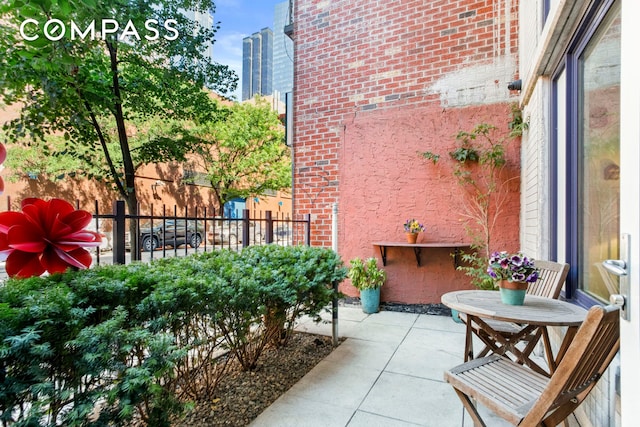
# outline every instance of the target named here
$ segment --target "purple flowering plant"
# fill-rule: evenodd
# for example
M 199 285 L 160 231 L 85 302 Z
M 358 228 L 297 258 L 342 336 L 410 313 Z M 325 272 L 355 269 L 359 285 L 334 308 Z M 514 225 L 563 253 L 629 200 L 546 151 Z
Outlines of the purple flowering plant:
M 521 253 L 510 254 L 505 251 L 500 252 L 495 252 L 491 255 L 487 272 L 494 280 L 507 280 L 510 282 L 522 282 L 533 283 L 537 281 L 539 276 L 539 271 L 535 266 L 533 260 L 525 256 Z
M 410 233 L 417 233 L 425 231 L 425 227 L 415 219 L 409 219 L 411 220 L 407 220 L 404 224 L 404 228 L 405 232 Z

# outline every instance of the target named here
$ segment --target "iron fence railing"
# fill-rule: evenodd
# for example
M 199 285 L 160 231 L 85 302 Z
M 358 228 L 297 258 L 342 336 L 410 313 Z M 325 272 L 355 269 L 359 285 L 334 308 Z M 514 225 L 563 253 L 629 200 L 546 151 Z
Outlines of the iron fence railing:
M 155 209 L 152 204 L 146 212 L 138 208 L 139 215 L 132 215 L 126 212 L 125 201 L 114 201 L 111 213 L 105 213 L 106 209 L 95 200 L 93 210 L 93 221 L 87 228 L 102 235 L 103 241 L 100 247 L 89 249 L 94 259 L 93 265 L 110 264 L 124 264 L 133 260 L 149 261 L 155 258 L 179 256 L 225 248 L 239 250 L 250 245 L 274 244 L 285 245 L 310 244 L 311 221 L 309 213 L 298 219 L 293 219 L 279 212 L 243 210 L 240 218 L 224 217 L 222 209 L 219 213 L 213 208 L 199 207 L 179 209 L 176 205 L 170 210 L 164 204 L 161 209 Z M 7 195 L 6 202 L 7 210 L 17 209 L 16 202 Z M 0 282 L 7 278 L 4 270 L 0 268 Z M 136 231 L 133 236 L 129 233 L 130 227 Z M 76 200 L 75 204 L 78 209 L 80 204 Z M 179 232 L 173 232 L 182 228 Z
M 242 210 L 242 218 L 230 218 L 219 215 L 212 209 L 202 208 L 184 209 L 179 212 L 177 205 L 170 210 L 164 205 L 160 211 L 151 206 L 147 213 L 132 215 L 126 212 L 124 201 L 115 201 L 111 214 L 100 213 L 98 202 L 95 201 L 94 220 L 89 228 L 102 234 L 103 240 L 101 247 L 95 249 L 95 265 L 110 263 L 124 264 L 132 260 L 150 260 L 163 257 L 179 256 L 225 248 L 236 250 L 252 245 L 273 244 L 285 245 L 310 244 L 310 236 L 311 224 L 310 215 L 306 215 L 301 219 L 294 219 L 269 211 L 258 211 Z M 136 230 L 133 237 L 129 231 Z

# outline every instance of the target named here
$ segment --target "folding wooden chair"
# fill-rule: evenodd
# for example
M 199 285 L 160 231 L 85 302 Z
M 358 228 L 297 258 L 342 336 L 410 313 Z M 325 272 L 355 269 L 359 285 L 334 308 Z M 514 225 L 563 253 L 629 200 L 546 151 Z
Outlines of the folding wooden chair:
M 566 263 L 559 263 L 551 261 L 539 260 L 535 260 L 535 266 L 539 268 L 540 272 L 539 279 L 534 283 L 530 284 L 527 290 L 527 293 L 533 295 L 556 299 L 560 296 L 561 291 L 569 271 L 570 266 Z
M 526 427 L 543 426 L 556 426 L 564 420 L 581 404 L 600 378 L 619 349 L 619 311 L 617 306 L 594 306 L 588 312 L 587 316 L 568 348 L 556 371 L 548 378 L 499 355 L 494 355 L 470 361 L 445 372 L 444 377 L 453 387 L 472 418 L 476 427 L 486 426 L 473 403 L 473 399 L 514 425 Z
M 537 281 L 529 285 L 527 290 L 527 294 L 545 297 L 555 299 L 559 297 L 569 271 L 570 266 L 566 263 L 558 263 L 550 261 L 536 260 L 535 265 L 540 269 L 540 275 Z M 513 340 L 513 337 L 517 337 L 517 341 L 523 341 L 528 343 L 524 351 L 527 356 L 533 351 L 542 334 L 540 330 L 537 334 L 521 336 L 520 332 L 523 330 L 523 325 L 495 320 L 487 320 L 487 323 L 496 331 L 500 332 L 502 336 L 509 340 Z M 486 346 L 474 357 L 483 357 L 489 353 L 490 348 Z M 470 348 L 465 351 L 465 361 L 470 360 L 474 350 Z M 544 344 L 547 348 L 550 344 L 548 336 L 543 336 Z M 476 329 L 475 333 L 481 337 L 482 331 Z M 513 342 L 514 346 L 518 342 Z

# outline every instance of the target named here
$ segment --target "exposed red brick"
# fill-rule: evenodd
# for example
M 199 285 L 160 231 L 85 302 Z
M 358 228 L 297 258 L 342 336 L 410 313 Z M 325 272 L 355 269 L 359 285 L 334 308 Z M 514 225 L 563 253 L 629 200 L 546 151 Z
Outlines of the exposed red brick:
M 451 176 L 428 166 L 417 155 L 418 151 L 434 150 L 445 154 L 454 144 L 454 135 L 461 129 L 469 130 L 480 121 L 489 121 L 504 127 L 508 119 L 508 103 L 460 108 L 444 108 L 438 95 L 427 91 L 433 83 L 478 61 L 484 63 L 500 55 L 517 56 L 517 1 L 513 2 L 511 10 L 504 11 L 504 3 L 497 0 L 407 0 L 400 2 L 372 2 L 365 0 L 297 0 L 295 4 L 294 143 L 294 210 L 296 215 L 313 214 L 312 244 L 329 246 L 331 237 L 331 206 L 338 201 L 340 213 L 339 231 L 340 253 L 346 261 L 355 256 L 379 256 L 371 244 L 372 240 L 397 240 L 402 238 L 400 227 L 406 216 L 414 216 L 428 223 L 429 230 L 424 237 L 430 240 L 466 240 L 459 215 L 445 215 L 460 208 L 459 190 Z M 418 303 L 439 302 L 439 295 L 453 288 L 464 287 L 467 280 L 453 268 L 447 251 L 423 252 L 423 267 L 416 268 L 412 251 L 398 250 L 389 253 L 389 284 L 383 288 L 383 300 Z M 515 225 L 494 241 L 504 249 L 517 249 L 519 231 Z M 517 189 L 512 195 L 510 217 L 520 209 Z M 511 13 L 511 25 L 506 26 L 505 13 Z M 353 288 L 345 285 L 343 291 L 353 296 Z M 504 44 L 506 34 L 510 34 L 510 46 Z M 518 153 L 511 153 L 513 163 L 518 161 Z

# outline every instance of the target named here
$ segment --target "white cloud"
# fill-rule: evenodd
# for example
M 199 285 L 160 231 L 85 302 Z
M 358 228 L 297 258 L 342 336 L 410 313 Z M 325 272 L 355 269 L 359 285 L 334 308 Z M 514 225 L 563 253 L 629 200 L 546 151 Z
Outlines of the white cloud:
M 226 52 L 231 55 L 238 56 L 241 61 L 242 55 L 242 39 L 247 36 L 239 32 L 231 32 L 233 33 L 224 34 L 220 37 L 216 38 L 214 46 L 214 55 L 215 57 L 215 52 L 219 50 L 223 52 Z

